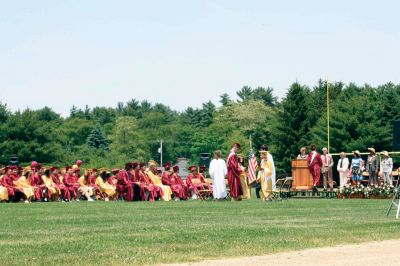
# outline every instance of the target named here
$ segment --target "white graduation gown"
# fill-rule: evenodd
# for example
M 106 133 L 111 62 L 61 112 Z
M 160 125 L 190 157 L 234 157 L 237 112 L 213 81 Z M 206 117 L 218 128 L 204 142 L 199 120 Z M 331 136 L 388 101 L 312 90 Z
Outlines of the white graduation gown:
M 211 177 L 213 181 L 213 195 L 215 199 L 223 199 L 227 197 L 227 193 L 226 186 L 225 177 L 227 173 L 227 167 L 225 161 L 222 159 L 213 159 L 210 164 L 209 171 Z

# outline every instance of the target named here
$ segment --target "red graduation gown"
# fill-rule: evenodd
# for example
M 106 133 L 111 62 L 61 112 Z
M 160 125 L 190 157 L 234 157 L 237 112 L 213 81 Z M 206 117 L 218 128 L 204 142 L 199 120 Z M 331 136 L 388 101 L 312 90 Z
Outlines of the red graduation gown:
M 4 175 L 1 180 L 1 185 L 7 189 L 9 197 L 14 197 L 17 191 L 17 190 L 13 182 L 16 179 L 11 175 Z
M 71 196 L 72 195 L 74 199 L 77 199 L 78 191 L 78 190 L 80 186 L 78 182 L 77 183 L 77 178 L 67 173 L 67 174 L 64 175 L 63 182 L 65 186 L 65 188 L 69 190 L 69 196 Z M 70 198 L 67 199 L 70 200 Z
M 59 175 L 50 175 L 50 176 L 58 189 L 60 190 L 63 198 L 66 199 L 70 200 L 70 192 L 68 188 L 61 182 L 60 177 Z
M 181 199 L 187 199 L 188 197 L 188 188 L 184 183 L 180 176 L 175 173 L 174 173 L 170 175 L 170 186 L 172 190 L 174 193 L 175 197 L 179 197 Z
M 122 196 L 125 200 L 130 201 L 134 200 L 133 199 L 134 193 L 131 181 L 130 182 L 128 174 L 126 170 L 121 170 L 117 175 L 117 186 L 116 186 L 118 194 Z
M 227 176 L 228 182 L 230 189 L 230 194 L 232 198 L 237 198 L 243 195 L 243 189 L 241 184 L 240 175 L 242 171 L 242 170 L 239 165 L 237 159 L 236 154 L 231 152 L 231 153 L 227 158 Z
M 34 173 L 30 175 L 29 180 L 30 185 L 34 187 L 35 189 L 35 199 L 37 200 L 41 200 L 43 197 L 43 189 L 45 186 L 45 185 L 42 178 L 41 177 L 38 173 Z
M 154 185 L 149 177 L 146 172 L 139 171 L 138 174 L 139 174 L 140 184 L 140 194 L 143 201 L 147 200 L 146 199 L 146 192 L 149 192 L 149 200 L 153 202 L 157 197 L 161 197 L 165 194 L 163 194 L 163 190 L 159 187 Z
M 314 153 L 310 152 L 307 157 L 308 167 L 313 177 L 313 180 L 314 186 L 320 186 L 320 169 L 322 165 L 322 160 L 319 154 L 316 152 L 313 161 L 312 158 L 313 154 Z

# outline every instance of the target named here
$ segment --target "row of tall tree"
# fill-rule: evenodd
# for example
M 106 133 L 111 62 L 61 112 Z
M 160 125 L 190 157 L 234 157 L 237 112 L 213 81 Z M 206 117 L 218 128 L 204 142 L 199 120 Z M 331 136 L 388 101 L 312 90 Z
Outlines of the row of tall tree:
M 189 107 L 183 112 L 178 112 L 161 103 L 153 104 L 147 101 L 140 102 L 133 99 L 125 103 L 118 103 L 115 108 L 108 107 L 80 108 L 72 106 L 69 117 L 63 118 L 48 107 L 37 110 L 10 111 L 5 103 L 0 103 L 0 163 L 7 164 L 10 156 L 17 155 L 23 164 L 35 160 L 51 166 L 53 164 L 62 166 L 70 164 L 77 159 L 83 160 L 87 165 L 95 167 L 121 167 L 126 161 L 159 159 L 160 140 L 164 141 L 163 152 L 165 161 L 175 161 L 182 156 L 196 163 L 201 153 L 222 149 L 224 153 L 228 153 L 232 143 L 238 141 L 243 144 L 242 153 L 247 156 L 249 149 L 249 137 L 253 139 L 253 147 L 256 151 L 262 144 L 267 144 L 275 157 L 278 173 L 285 175 L 290 172 L 290 159 L 297 155 L 299 148 L 314 143 L 321 147 L 327 145 L 326 82 L 320 80 L 316 86 L 310 87 L 296 82 L 291 85 L 283 99 L 279 100 L 273 94 L 273 89 L 260 87 L 254 88 L 246 86 L 237 91 L 237 99 L 231 99 L 228 94 L 221 95 L 218 107 L 212 102 L 205 102 L 200 109 Z M 331 136 L 331 152 L 362 150 L 372 145 L 378 150 L 393 150 L 392 126 L 394 120 L 400 119 L 400 85 L 389 83 L 377 87 L 361 86 L 336 82 L 330 84 Z

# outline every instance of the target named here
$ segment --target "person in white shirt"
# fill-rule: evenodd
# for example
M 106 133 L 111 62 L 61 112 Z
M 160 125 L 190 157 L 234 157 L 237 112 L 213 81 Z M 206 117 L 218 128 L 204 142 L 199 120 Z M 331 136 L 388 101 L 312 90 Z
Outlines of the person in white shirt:
M 226 198 L 227 196 L 226 184 L 225 177 L 227 173 L 227 169 L 226 162 L 222 159 L 222 155 L 220 150 L 216 150 L 218 151 L 215 151 L 215 158 L 211 161 L 209 169 L 209 173 L 213 181 L 213 195 L 214 199 L 221 200 Z
M 347 183 L 348 176 L 349 172 L 349 161 L 344 152 L 341 152 L 340 154 L 340 158 L 337 165 L 337 171 L 339 172 L 340 180 L 340 187 L 343 188 Z
M 383 159 L 381 162 L 381 166 L 382 176 L 384 180 L 384 183 L 388 185 L 393 185 L 392 175 L 393 167 L 393 163 L 392 159 L 387 151 L 384 151 L 383 153 L 382 151 Z

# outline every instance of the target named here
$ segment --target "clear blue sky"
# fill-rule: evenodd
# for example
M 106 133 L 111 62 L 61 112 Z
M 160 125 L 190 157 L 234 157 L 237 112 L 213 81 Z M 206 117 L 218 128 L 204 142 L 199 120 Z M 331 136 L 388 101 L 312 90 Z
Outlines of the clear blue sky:
M 63 115 L 68 114 L 71 106 L 116 106 L 117 102 L 133 98 L 161 102 L 179 111 L 190 105 L 196 107 L 207 100 L 218 101 L 220 95 L 226 91 L 232 96 L 244 85 L 273 87 L 277 96 L 284 96 L 289 85 L 295 80 L 313 86 L 319 78 L 376 85 L 388 82 L 400 83 L 400 53 L 400 1 L 360 1 L 344 0 L 328 1 L 312 0 L 304 1 L 208 0 L 110 1 L 81 1 L 0 0 L 0 100 L 14 110 L 49 106 Z

